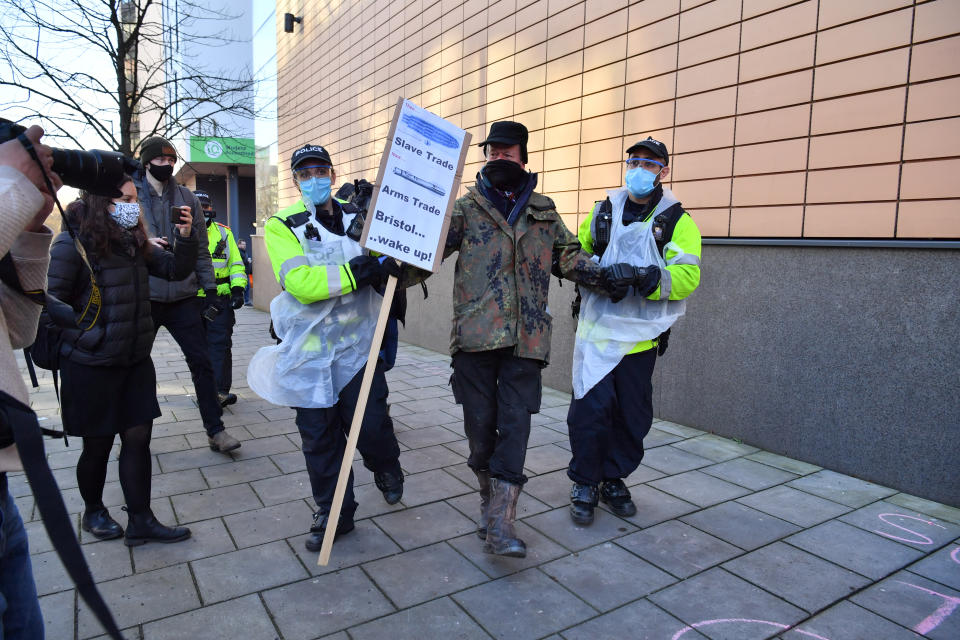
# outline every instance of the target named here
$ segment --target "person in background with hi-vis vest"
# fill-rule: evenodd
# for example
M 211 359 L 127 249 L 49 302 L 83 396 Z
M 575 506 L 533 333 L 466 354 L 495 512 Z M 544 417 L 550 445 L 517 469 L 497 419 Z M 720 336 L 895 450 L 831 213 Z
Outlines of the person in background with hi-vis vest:
M 229 391 L 232 385 L 232 335 L 235 324 L 235 310 L 243 306 L 247 279 L 243 258 L 230 228 L 215 221 L 216 214 L 209 196 L 206 192 L 198 190 L 194 192 L 202 207 L 206 223 L 208 244 L 214 270 L 217 298 L 213 302 L 219 311 L 212 320 L 204 320 L 207 332 L 208 348 L 217 388 L 218 399 L 222 408 L 237 403 L 237 396 Z M 207 297 L 202 288 L 198 293 L 199 298 Z
M 572 453 L 567 475 L 572 480 L 570 516 L 577 525 L 589 525 L 594 519 L 594 509 L 601 499 L 617 516 L 630 517 L 637 511 L 624 481 L 639 465 L 644 455 L 643 440 L 651 428 L 653 412 L 651 380 L 657 357 L 665 352 L 671 325 L 685 312 L 685 300 L 700 283 L 701 235 L 695 223 L 669 189 L 661 184 L 669 173 L 669 155 L 665 144 L 649 137 L 627 148 L 625 187 L 609 191 L 607 199 L 596 204 L 578 231 L 582 248 L 598 257 L 601 265 L 615 269 L 619 290 L 610 297 L 584 288 L 573 356 L 573 399 L 567 417 Z
M 318 507 L 305 547 L 312 552 L 321 550 L 348 436 L 383 297 L 375 288 L 383 286 L 389 274 L 399 275 L 399 266 L 391 258 L 371 256 L 345 232 L 360 209 L 331 197 L 331 184 L 337 179 L 329 153 L 321 146 L 309 144 L 295 151 L 290 162 L 294 180 L 302 199 L 267 220 L 264 231 L 266 249 L 283 292 L 271 301 L 271 317 L 279 345 L 262 348 L 251 360 L 247 378 L 252 390 L 272 403 L 294 407 L 314 500 Z M 399 462 L 399 448 L 387 407 L 388 390 L 383 359 L 378 360 L 357 443 L 365 466 L 374 473 L 375 482 L 388 504 L 395 504 L 403 495 L 403 474 Z M 351 472 L 336 530 L 338 536 L 354 529 L 353 516 L 357 508 Z

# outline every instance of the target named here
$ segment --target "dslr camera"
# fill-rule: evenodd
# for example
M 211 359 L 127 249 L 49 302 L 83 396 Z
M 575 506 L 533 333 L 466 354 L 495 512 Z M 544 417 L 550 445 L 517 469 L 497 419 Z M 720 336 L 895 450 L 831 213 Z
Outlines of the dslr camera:
M 118 197 L 120 193 L 116 186 L 125 174 L 133 174 L 139 167 L 139 163 L 117 152 L 98 150 L 89 151 L 60 149 L 53 148 L 52 153 L 54 161 L 53 171 L 59 175 L 64 184 L 93 194 L 111 197 Z M 0 117 L 0 143 L 17 138 L 27 128 Z

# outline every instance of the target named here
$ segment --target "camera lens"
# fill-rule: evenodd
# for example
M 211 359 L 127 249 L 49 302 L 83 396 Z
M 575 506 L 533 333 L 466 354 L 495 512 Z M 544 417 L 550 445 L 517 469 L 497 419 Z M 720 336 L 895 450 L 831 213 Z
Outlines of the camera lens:
M 122 179 L 129 162 L 121 153 L 97 150 L 88 151 L 53 149 L 53 171 L 59 175 L 65 185 L 74 187 L 96 195 L 115 196 L 117 192 L 117 185 Z

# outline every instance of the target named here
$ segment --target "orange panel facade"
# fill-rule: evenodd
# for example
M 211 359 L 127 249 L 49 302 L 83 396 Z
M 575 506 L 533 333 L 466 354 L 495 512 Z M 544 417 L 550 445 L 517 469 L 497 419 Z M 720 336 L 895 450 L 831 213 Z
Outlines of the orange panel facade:
M 530 169 L 540 173 L 540 186 L 572 227 L 606 190 L 622 185 L 624 148 L 650 134 L 666 143 L 671 152 L 673 190 L 695 216 L 706 237 L 778 238 L 955 239 L 960 235 L 960 8 L 957 0 L 644 0 L 629 2 L 554 0 L 377 0 L 281 0 L 276 7 L 304 17 L 294 34 L 278 33 L 280 158 L 309 141 L 329 148 L 340 180 L 374 179 L 397 96 L 405 97 L 463 127 L 479 141 L 495 119 L 516 119 L 530 128 Z M 483 160 L 480 150 L 468 153 L 463 186 L 471 185 Z M 281 204 L 297 196 L 284 162 L 280 170 Z

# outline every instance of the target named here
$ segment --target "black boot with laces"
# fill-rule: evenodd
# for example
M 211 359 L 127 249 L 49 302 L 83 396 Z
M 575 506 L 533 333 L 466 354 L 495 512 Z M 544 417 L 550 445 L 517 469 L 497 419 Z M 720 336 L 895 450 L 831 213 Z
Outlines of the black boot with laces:
M 600 499 L 609 506 L 611 511 L 616 515 L 622 517 L 631 517 L 637 513 L 637 508 L 633 501 L 629 490 L 621 478 L 602 482 L 600 488 Z

